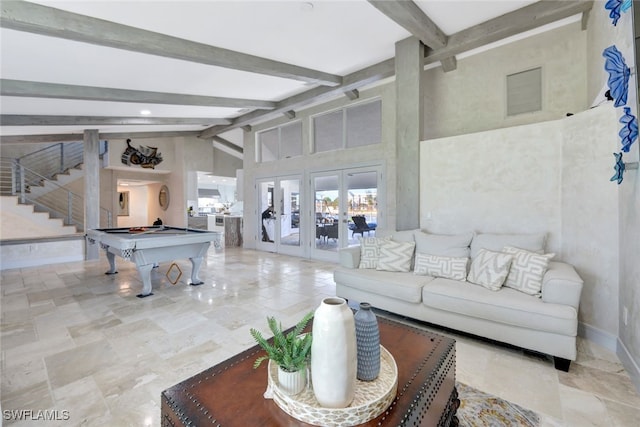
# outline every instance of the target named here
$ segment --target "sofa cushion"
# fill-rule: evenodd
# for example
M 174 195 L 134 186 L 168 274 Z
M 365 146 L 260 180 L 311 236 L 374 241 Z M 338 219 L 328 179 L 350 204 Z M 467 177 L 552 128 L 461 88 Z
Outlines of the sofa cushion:
M 414 234 L 416 245 L 416 253 L 423 253 L 433 255 L 462 258 L 468 258 L 470 253 L 469 245 L 473 237 L 473 232 L 457 235 L 445 235 L 433 234 L 422 231 L 416 231 Z
M 351 269 L 342 267 L 338 267 L 334 272 L 334 278 L 335 282 L 346 286 L 384 296 L 412 303 L 420 303 L 422 296 L 422 289 L 423 285 L 434 279 L 428 276 L 417 276 L 410 272 L 392 272 L 363 269 Z
M 501 252 L 505 246 L 511 246 L 542 254 L 544 252 L 545 238 L 545 233 L 535 234 L 503 234 L 479 233 L 474 236 L 471 242 L 470 248 L 471 254 L 471 259 L 475 258 L 479 250 L 483 248 L 496 252 Z
M 537 298 L 532 298 L 528 295 L 510 288 L 503 287 L 498 291 L 491 291 L 483 287 L 464 282 L 441 278 L 437 278 L 424 285 L 422 292 L 423 304 L 434 309 L 443 310 L 474 318 L 478 318 L 524 328 L 550 332 L 570 336 L 576 336 L 577 326 L 577 312 L 575 308 L 567 305 L 545 303 Z
M 377 270 L 380 270 L 396 272 L 407 272 L 411 270 L 413 255 L 415 246 L 415 242 L 398 242 L 391 240 L 383 240 L 379 246 L 379 256 L 377 266 Z
M 480 249 L 475 259 L 473 259 L 467 279 L 469 282 L 480 285 L 493 291 L 499 290 L 504 283 L 509 273 L 511 264 L 513 260 L 512 255 L 499 252 L 495 252 L 485 249 Z
M 466 280 L 467 272 L 468 257 L 449 257 L 426 254 L 427 253 L 416 253 L 415 259 L 414 274 L 419 275 L 425 275 L 435 277 L 442 277 L 457 280 Z
M 378 229 L 376 232 L 376 236 L 382 238 L 390 239 L 399 242 L 414 242 L 414 234 L 415 230 L 411 230 L 397 231 L 393 230 Z
M 556 255 L 552 253 L 543 255 L 517 248 L 508 246 L 503 249 L 504 253 L 511 254 L 514 258 L 506 281 L 505 286 L 512 288 L 533 296 L 541 297 L 542 281 L 544 275 L 548 268 L 549 261 Z

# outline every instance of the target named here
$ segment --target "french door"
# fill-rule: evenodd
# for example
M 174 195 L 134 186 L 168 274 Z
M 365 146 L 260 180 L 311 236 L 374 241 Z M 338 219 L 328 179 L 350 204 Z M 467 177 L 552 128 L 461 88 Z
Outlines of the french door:
M 301 227 L 306 221 L 300 215 L 303 197 L 301 190 L 301 176 L 288 176 L 269 178 L 256 181 L 258 200 L 258 234 L 257 249 L 299 256 L 305 256 L 302 244 Z
M 381 167 L 365 167 L 310 173 L 311 192 L 313 199 L 312 222 L 315 226 L 311 248 L 311 257 L 317 259 L 337 262 L 339 249 L 344 247 L 358 245 L 360 236 L 375 236 L 375 229 L 380 221 L 383 213 L 377 208 L 384 205 L 382 200 L 383 192 L 378 188 L 382 182 L 382 176 Z M 370 229 L 366 231 L 357 228 L 353 219 L 354 215 L 363 217 Z

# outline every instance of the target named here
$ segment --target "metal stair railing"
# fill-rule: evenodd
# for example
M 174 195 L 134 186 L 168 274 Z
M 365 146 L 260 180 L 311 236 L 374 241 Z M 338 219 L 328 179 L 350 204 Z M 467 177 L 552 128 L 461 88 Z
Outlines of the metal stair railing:
M 2 171 L 11 170 L 11 195 L 18 196 L 20 204 L 33 204 L 36 211 L 47 211 L 52 218 L 62 218 L 64 225 L 74 225 L 78 231 L 84 231 L 84 198 L 59 185 L 54 181 L 26 167 L 16 159 L 5 159 L 0 159 Z M 54 187 L 52 191 L 37 197 L 31 197 L 31 187 L 42 186 L 46 184 Z M 105 224 L 107 228 L 112 226 L 112 212 L 100 207 L 100 224 Z M 3 181 L 7 173 L 3 173 Z M 2 187 L 9 187 L 6 183 Z
M 17 160 L 20 164 L 31 170 L 36 172 L 49 179 L 54 179 L 57 174 L 64 173 L 69 169 L 79 167 L 83 162 L 84 145 L 83 142 L 68 142 L 64 143 L 57 143 L 19 157 Z

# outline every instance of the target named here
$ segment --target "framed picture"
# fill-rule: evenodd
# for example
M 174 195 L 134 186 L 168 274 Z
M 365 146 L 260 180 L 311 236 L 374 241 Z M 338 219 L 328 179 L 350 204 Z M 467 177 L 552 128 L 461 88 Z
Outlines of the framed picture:
M 120 216 L 129 216 L 129 191 L 125 191 L 123 192 L 119 192 L 118 195 L 118 206 L 117 215 Z
M 168 187 L 166 185 L 162 185 L 162 186 L 159 192 L 159 203 L 160 207 L 164 210 L 167 210 L 170 200 Z

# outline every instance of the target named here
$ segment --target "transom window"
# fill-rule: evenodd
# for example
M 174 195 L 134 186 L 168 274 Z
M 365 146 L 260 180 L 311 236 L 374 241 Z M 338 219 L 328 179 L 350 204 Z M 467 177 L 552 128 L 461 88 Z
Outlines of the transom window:
M 282 159 L 300 156 L 302 155 L 302 123 L 299 121 L 284 125 L 257 133 L 258 149 L 258 162 L 267 162 Z
M 348 148 L 353 148 L 381 143 L 381 100 L 378 99 L 374 101 L 362 103 L 313 117 L 313 138 L 314 152 L 322 152 Z

